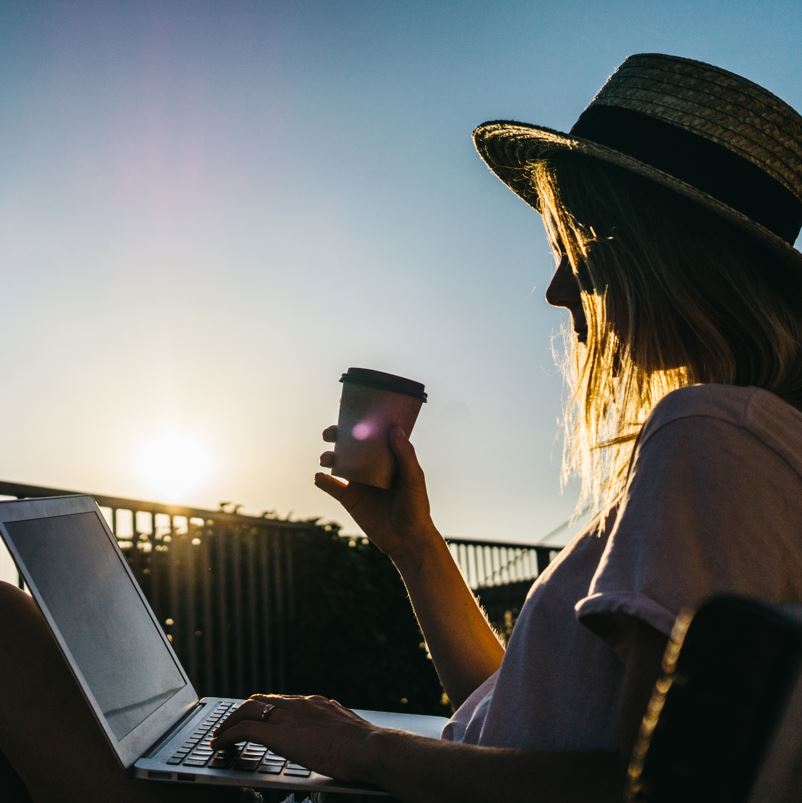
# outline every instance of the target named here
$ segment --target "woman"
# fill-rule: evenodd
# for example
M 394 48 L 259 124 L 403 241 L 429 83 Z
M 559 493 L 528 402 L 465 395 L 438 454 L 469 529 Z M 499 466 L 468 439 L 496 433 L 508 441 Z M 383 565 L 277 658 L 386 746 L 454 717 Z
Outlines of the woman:
M 404 432 L 391 433 L 400 472 L 395 489 L 386 493 L 318 473 L 315 483 L 344 505 L 371 540 L 393 560 L 405 582 L 443 685 L 458 709 L 440 742 L 374 728 L 324 698 L 254 697 L 217 737 L 221 746 L 243 738 L 262 741 L 314 768 L 338 777 L 370 780 L 402 801 L 620 800 L 626 765 L 676 614 L 716 592 L 736 592 L 774 601 L 802 600 L 802 256 L 792 247 L 802 222 L 802 119 L 792 108 L 747 80 L 698 62 L 658 55 L 633 56 L 614 74 L 568 135 L 508 121 L 483 124 L 474 135 L 478 151 L 495 173 L 542 214 L 558 265 L 546 299 L 569 310 L 573 320 L 564 362 L 572 394 L 566 418 L 566 469 L 582 478 L 583 500 L 599 511 L 593 526 L 575 539 L 532 587 L 505 654 L 431 521 L 423 474 Z M 334 453 L 325 452 L 320 464 L 331 467 Z
M 802 222 L 802 117 L 769 93 L 737 76 L 700 63 L 666 56 L 639 55 L 626 60 L 568 134 L 505 121 L 483 124 L 473 134 L 480 154 L 499 177 L 542 214 L 558 264 L 546 299 L 571 311 L 573 334 L 566 332 L 565 369 L 572 393 L 566 416 L 566 471 L 582 478 L 583 500 L 598 511 L 593 526 L 576 537 L 532 587 L 505 652 L 472 595 L 431 519 L 423 472 L 404 432 L 390 433 L 399 468 L 396 485 L 387 493 L 317 473 L 316 485 L 340 501 L 403 577 L 441 680 L 457 710 L 440 741 L 373 727 L 337 703 L 323 698 L 255 695 L 218 731 L 216 747 L 253 739 L 321 773 L 375 783 L 401 801 L 620 801 L 626 766 L 675 616 L 715 592 L 732 591 L 777 601 L 802 599 L 802 255 L 792 247 Z M 71 693 L 68 680 L 24 702 L 14 728 L 27 729 L 16 745 L 36 740 L 38 711 L 51 723 Z M 49 649 L 34 638 L 37 628 L 29 603 L 3 591 L 34 654 Z M 127 781 L 116 799 L 136 800 L 152 790 Z M 122 789 L 121 773 L 108 769 L 105 789 Z M 71 747 L 84 749 L 90 737 L 79 733 Z M 77 703 L 69 710 L 70 724 L 83 718 Z M 320 464 L 331 467 L 334 454 L 325 452 Z M 31 750 L 18 750 L 17 760 L 24 764 Z M 53 672 L 41 669 L 40 687 Z

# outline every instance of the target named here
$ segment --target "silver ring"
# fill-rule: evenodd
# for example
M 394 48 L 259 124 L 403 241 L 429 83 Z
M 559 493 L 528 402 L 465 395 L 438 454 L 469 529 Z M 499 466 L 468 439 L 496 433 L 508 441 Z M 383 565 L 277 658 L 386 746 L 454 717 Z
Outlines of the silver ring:
M 275 706 L 270 704 L 263 704 L 263 706 L 259 717 L 259 721 L 263 722 L 267 722 Z

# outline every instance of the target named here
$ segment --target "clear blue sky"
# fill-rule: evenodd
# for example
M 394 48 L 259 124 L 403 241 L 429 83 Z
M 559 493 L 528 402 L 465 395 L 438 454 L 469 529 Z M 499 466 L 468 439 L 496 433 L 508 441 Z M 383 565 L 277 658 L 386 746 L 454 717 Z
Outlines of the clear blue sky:
M 331 517 L 353 530 L 353 523 L 312 484 L 323 426 L 336 420 L 340 373 L 351 365 L 377 368 L 425 381 L 430 395 L 413 437 L 428 475 L 435 519 L 447 535 L 533 541 L 566 518 L 575 500 L 559 491 L 561 381 L 551 359 L 550 342 L 563 317 L 542 300 L 552 265 L 538 218 L 488 173 L 474 152 L 468 134 L 482 120 L 506 117 L 568 129 L 611 71 L 629 54 L 651 50 L 702 59 L 747 76 L 802 110 L 802 3 L 790 2 L 346 2 L 3 2 L 0 6 L 0 243 L 3 277 L 2 479 L 210 506 L 225 498 L 241 502 L 248 511 Z M 204 469 L 181 488 L 142 462 L 143 452 L 182 442 Z

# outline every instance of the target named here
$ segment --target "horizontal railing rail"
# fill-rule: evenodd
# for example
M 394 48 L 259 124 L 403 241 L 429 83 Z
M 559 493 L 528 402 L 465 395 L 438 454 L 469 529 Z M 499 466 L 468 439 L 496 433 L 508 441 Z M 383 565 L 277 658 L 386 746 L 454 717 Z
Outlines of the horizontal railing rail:
M 250 526 L 260 528 L 267 526 L 289 531 L 308 531 L 310 521 L 295 521 L 177 505 L 98 494 L 90 494 L 105 514 L 123 549 L 136 547 L 133 554 L 150 551 L 154 546 L 152 537 L 163 532 L 169 536 L 172 531 L 185 529 L 191 524 L 198 526 L 210 522 L 219 525 Z M 520 582 L 536 578 L 560 550 L 554 547 L 503 541 L 486 541 L 452 536 L 447 538 L 450 550 L 470 587 L 474 590 Z M 83 492 L 4 481 L 0 481 L 0 497 L 14 498 L 70 495 Z M 360 535 L 348 537 L 364 538 Z

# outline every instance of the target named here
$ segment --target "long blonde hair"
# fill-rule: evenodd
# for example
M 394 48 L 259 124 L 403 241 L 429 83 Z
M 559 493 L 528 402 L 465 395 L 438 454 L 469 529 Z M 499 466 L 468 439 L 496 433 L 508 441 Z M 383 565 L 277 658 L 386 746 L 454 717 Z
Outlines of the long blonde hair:
M 656 402 L 673 389 L 699 382 L 762 386 L 802 410 L 802 271 L 747 232 L 704 207 L 631 172 L 576 153 L 556 153 L 528 165 L 550 241 L 567 258 L 578 281 L 588 327 L 587 345 L 578 344 L 570 330 L 564 333 L 563 369 L 569 394 L 566 405 L 563 477 L 578 475 L 582 487 L 577 511 L 588 506 L 603 517 L 623 493 L 634 440 Z

